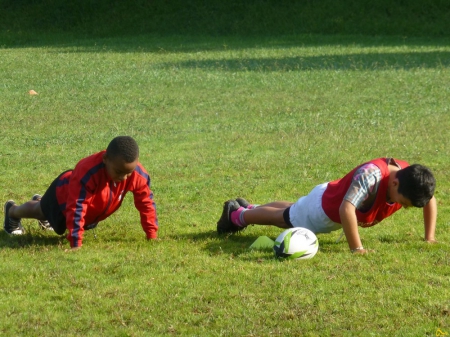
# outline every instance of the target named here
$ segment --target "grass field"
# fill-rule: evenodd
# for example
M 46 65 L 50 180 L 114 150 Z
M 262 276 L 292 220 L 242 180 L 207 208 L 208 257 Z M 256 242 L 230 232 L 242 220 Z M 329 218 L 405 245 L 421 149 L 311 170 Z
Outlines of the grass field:
M 450 41 L 446 39 L 306 35 L 271 38 L 171 37 L 138 36 L 125 38 L 65 40 L 57 37 L 27 45 L 0 48 L 0 131 L 1 199 L 23 203 L 35 193 L 44 193 L 50 182 L 62 171 L 73 167 L 79 159 L 103 149 L 115 135 L 132 135 L 141 147 L 141 161 L 151 175 L 160 224 L 159 241 L 146 242 L 131 195 L 125 199 L 123 208 L 98 226 L 97 237 L 87 231 L 82 250 L 69 253 L 66 238 L 40 231 L 34 221 L 23 220 L 28 235 L 12 238 L 0 231 L 0 336 L 435 336 L 450 331 L 450 185 L 448 181 L 450 106 Z M 345 239 L 336 244 L 339 232 L 319 236 L 320 248 L 314 260 L 277 262 L 271 251 L 252 251 L 247 248 L 261 234 L 274 238 L 282 231 L 276 228 L 252 226 L 237 236 L 217 237 L 215 227 L 224 200 L 241 196 L 259 204 L 279 199 L 293 201 L 319 183 L 339 178 L 361 162 L 386 155 L 429 166 L 437 178 L 438 221 L 436 245 L 424 243 L 421 209 L 401 211 L 374 228 L 359 230 L 365 246 L 377 252 L 364 256 L 350 255 Z M 38 95 L 27 95 L 32 88 Z

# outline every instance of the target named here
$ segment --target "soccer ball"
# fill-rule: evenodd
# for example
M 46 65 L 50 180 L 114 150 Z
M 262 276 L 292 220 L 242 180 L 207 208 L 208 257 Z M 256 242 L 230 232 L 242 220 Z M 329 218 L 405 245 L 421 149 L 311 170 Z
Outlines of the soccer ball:
M 316 235 L 311 231 L 305 228 L 297 227 L 288 229 L 281 233 L 276 239 L 273 247 L 276 257 L 280 258 L 295 259 L 308 259 L 314 257 L 318 250 L 319 245 Z

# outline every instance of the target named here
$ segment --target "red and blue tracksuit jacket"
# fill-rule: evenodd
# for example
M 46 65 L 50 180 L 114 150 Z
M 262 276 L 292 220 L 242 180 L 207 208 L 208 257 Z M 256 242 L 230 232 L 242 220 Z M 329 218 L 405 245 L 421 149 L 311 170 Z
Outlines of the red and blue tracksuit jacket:
M 143 166 L 139 163 L 131 175 L 126 180 L 119 182 L 112 181 L 108 174 L 102 158 L 106 151 L 102 151 L 81 160 L 72 171 L 66 172 L 60 176 L 56 189 L 56 195 L 60 209 L 65 217 L 68 231 L 67 238 L 70 242 L 71 247 L 82 247 L 83 234 L 85 226 L 96 223 L 107 218 L 121 206 L 124 197 L 127 192 L 133 192 L 135 206 L 140 214 L 141 225 L 148 239 L 153 239 L 157 237 L 158 223 L 155 204 L 153 198 L 153 194 L 150 188 L 150 178 Z

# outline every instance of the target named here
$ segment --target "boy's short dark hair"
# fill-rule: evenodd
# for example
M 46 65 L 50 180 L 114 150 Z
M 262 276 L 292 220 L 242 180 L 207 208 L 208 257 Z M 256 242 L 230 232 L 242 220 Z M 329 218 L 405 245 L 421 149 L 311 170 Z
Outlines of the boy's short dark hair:
M 399 181 L 398 192 L 410 200 L 413 206 L 418 207 L 424 207 L 434 195 L 436 182 L 431 170 L 424 166 L 419 164 L 414 164 L 398 171 L 397 170 L 396 177 Z
M 125 160 L 126 163 L 131 163 L 138 159 L 139 155 L 139 148 L 136 142 L 132 137 L 128 136 L 118 136 L 113 139 L 109 144 L 106 150 L 106 155 L 109 159 L 113 159 L 119 157 Z

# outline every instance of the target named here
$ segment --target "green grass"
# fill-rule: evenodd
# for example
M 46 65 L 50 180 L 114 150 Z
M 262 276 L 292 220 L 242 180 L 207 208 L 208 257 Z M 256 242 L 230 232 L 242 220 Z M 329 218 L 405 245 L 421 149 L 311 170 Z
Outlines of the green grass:
M 14 239 L 0 231 L 0 334 L 12 336 L 435 336 L 437 329 L 450 333 L 450 243 L 449 186 L 447 176 L 449 152 L 450 47 L 447 39 L 413 39 L 310 35 L 278 38 L 141 37 L 100 39 L 54 40 L 0 50 L 0 164 L 2 168 L 0 198 L 24 202 L 35 193 L 43 193 L 57 174 L 75 165 L 79 159 L 104 148 L 115 135 L 126 134 L 136 138 L 141 148 L 141 161 L 151 174 L 160 223 L 160 241 L 146 242 L 130 195 L 118 212 L 98 226 L 97 239 L 88 231 L 81 251 L 67 253 L 67 240 L 39 230 L 33 220 L 23 220 L 29 234 Z M 436 173 L 439 214 L 437 230 L 438 245 L 424 244 L 421 209 L 402 210 L 378 226 L 360 231 L 365 246 L 377 252 L 366 256 L 352 256 L 345 241 L 335 243 L 340 233 L 319 236 L 320 248 L 314 260 L 277 262 L 270 251 L 251 251 L 247 249 L 258 236 L 277 237 L 280 229 L 254 226 L 237 236 L 217 237 L 215 227 L 224 200 L 240 195 L 260 204 L 274 200 L 295 200 L 319 183 L 338 178 L 363 161 L 382 156 L 391 156 L 427 165 Z M 28 96 L 29 89 L 37 90 L 38 96 Z

